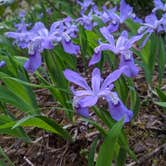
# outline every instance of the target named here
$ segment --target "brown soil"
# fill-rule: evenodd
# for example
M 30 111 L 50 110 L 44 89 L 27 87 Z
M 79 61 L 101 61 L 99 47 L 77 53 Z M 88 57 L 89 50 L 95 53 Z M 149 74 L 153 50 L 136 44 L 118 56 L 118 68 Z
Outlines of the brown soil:
M 0 136 L 0 144 L 4 149 L 4 150 L 9 157 L 16 166 L 87 166 L 87 158 L 91 143 L 98 134 L 98 132 L 90 125 L 84 122 L 80 121 L 79 117 L 76 114 L 76 119 L 75 123 L 72 123 L 66 119 L 63 111 L 54 109 L 55 104 L 47 90 L 41 89 L 36 91 L 38 102 L 44 113 L 48 116 L 56 120 L 60 124 L 65 125 L 69 131 L 75 139 L 75 142 L 71 143 L 65 141 L 56 135 L 48 133 L 42 130 L 35 128 L 28 128 L 27 131 L 32 138 L 33 142 L 28 144 L 23 142 L 20 140 L 7 136 Z M 136 162 L 129 158 L 127 159 L 126 164 L 128 166 L 134 166 L 138 165 L 147 166 L 165 166 L 166 164 L 165 157 L 166 159 L 166 133 L 164 121 L 165 121 L 166 117 L 164 114 L 162 109 L 154 104 L 151 99 L 157 97 L 152 95 L 145 83 L 145 79 L 142 72 L 135 80 L 135 86 L 139 93 L 141 100 L 141 106 L 140 111 L 136 119 L 130 124 L 125 127 L 125 129 L 129 138 L 129 143 L 132 150 L 136 153 L 138 160 Z M 156 78 L 154 77 L 154 83 Z

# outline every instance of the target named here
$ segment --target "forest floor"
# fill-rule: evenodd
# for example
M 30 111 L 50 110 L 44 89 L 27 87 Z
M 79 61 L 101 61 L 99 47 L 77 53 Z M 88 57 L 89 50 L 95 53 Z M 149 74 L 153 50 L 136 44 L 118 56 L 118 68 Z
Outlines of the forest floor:
M 90 125 L 86 123 L 81 121 L 79 116 L 75 115 L 75 119 L 76 119 L 74 124 L 67 120 L 67 119 L 63 113 L 63 111 L 54 111 L 55 103 L 52 99 L 47 90 L 43 89 L 39 89 L 35 91 L 37 96 L 38 102 L 40 106 L 47 116 L 52 118 L 56 120 L 59 124 L 65 126 L 75 139 L 75 142 L 70 143 L 65 141 L 61 138 L 56 135 L 52 134 L 36 128 L 28 128 L 27 131 L 28 135 L 32 137 L 33 143 L 26 143 L 14 138 L 7 136 L 0 136 L 0 144 L 13 163 L 17 166 L 87 166 L 87 158 L 90 147 L 94 139 L 99 133 Z M 129 143 L 131 148 L 135 153 L 137 157 L 138 161 L 133 161 L 132 159 L 128 158 L 126 162 L 126 166 L 135 166 L 139 165 L 146 166 L 166 166 L 166 126 L 165 122 L 166 116 L 161 108 L 156 105 L 152 102 L 152 98 L 156 98 L 151 92 L 145 82 L 144 73 L 140 72 L 139 76 L 135 80 L 135 85 L 140 97 L 141 104 L 140 111 L 136 119 L 129 124 L 125 125 L 125 129 L 129 139 Z M 157 76 L 154 76 L 153 81 L 154 83 L 157 82 Z M 164 80 L 163 86 L 166 85 L 166 80 Z

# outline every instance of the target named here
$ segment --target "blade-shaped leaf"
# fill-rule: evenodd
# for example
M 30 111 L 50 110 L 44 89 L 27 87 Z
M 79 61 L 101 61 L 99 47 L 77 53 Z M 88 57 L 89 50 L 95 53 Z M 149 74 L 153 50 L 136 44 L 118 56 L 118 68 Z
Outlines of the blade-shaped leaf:
M 13 127 L 14 128 L 19 127 L 17 126 L 29 127 L 27 126 L 32 127 L 37 127 L 51 132 L 59 135 L 65 139 L 69 139 L 71 138 L 68 132 L 59 125 L 53 120 L 50 118 L 48 118 L 44 116 L 27 116 L 29 117 L 25 117 L 25 118 L 18 121 L 17 122 Z
M 116 148 L 117 139 L 119 136 L 121 132 L 121 130 L 123 126 L 123 120 L 120 121 L 114 125 L 110 131 L 109 132 L 107 136 L 105 137 L 104 142 L 101 146 L 98 156 L 96 166 L 110 166 L 112 165 L 112 161 L 114 158 L 115 153 L 116 149 L 115 146 Z

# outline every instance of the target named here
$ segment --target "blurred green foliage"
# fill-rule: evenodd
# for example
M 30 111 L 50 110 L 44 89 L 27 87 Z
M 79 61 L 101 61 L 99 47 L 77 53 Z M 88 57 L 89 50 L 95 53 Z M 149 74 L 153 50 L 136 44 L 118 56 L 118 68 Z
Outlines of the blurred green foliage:
M 141 16 L 145 16 L 149 14 L 150 14 L 154 6 L 153 0 L 147 0 L 149 1 L 145 0 L 126 0 L 127 4 L 128 3 L 133 7 L 134 11 L 138 16 L 143 17 Z

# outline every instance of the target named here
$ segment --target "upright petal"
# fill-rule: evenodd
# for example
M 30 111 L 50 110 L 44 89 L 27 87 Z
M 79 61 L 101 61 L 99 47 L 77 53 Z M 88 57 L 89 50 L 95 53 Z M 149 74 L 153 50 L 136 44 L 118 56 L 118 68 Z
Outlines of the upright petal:
M 154 0 L 155 7 L 161 7 L 159 8 L 163 7 L 163 4 L 161 0 Z
M 95 94 L 97 94 L 98 93 L 100 89 L 101 79 L 101 74 L 99 69 L 97 68 L 95 68 L 92 73 L 92 81 L 91 79 L 92 89 Z
M 162 9 L 164 5 L 161 1 L 162 0 L 154 0 L 154 2 L 155 8 L 151 11 L 154 12 L 159 9 Z
M 44 24 L 41 22 L 36 22 L 32 29 L 31 28 L 31 32 L 36 33 L 40 30 L 42 29 L 46 29 Z
M 67 69 L 64 71 L 64 75 L 67 80 L 79 86 L 88 90 L 91 90 L 86 81 L 86 80 L 77 73 L 69 69 Z
M 122 68 L 116 70 L 108 75 L 104 81 L 101 87 L 102 90 L 108 87 L 122 75 L 120 74 L 123 74 L 126 69 L 126 67 L 122 67 Z
M 119 49 L 119 52 L 125 49 L 125 45 L 127 41 L 128 43 L 128 32 L 127 31 L 123 31 L 118 39 L 116 43 L 116 47 L 118 51 Z
M 120 5 L 120 22 L 122 23 L 132 14 L 133 8 L 124 1 L 126 0 L 121 0 Z

